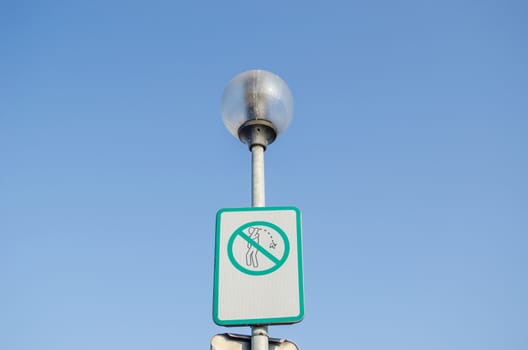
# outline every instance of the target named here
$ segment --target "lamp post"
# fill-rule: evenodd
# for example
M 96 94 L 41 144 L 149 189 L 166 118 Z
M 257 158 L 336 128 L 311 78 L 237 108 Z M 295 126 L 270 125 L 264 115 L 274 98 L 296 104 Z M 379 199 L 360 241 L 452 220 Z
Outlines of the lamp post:
M 223 121 L 226 127 L 234 136 L 247 145 L 252 154 L 252 207 L 265 207 L 264 152 L 278 136 L 284 132 L 291 122 L 293 109 L 293 97 L 286 83 L 278 76 L 270 72 L 262 70 L 252 70 L 240 74 L 230 81 L 224 92 L 221 109 Z M 268 325 L 253 325 L 251 335 L 251 350 L 268 350 L 269 346 L 268 339 Z

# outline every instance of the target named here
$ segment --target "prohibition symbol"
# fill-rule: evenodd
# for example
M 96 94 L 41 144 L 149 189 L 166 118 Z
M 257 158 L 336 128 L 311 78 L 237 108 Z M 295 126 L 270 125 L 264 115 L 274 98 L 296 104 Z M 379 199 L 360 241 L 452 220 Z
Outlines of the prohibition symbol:
M 284 264 L 288 257 L 290 249 L 290 245 L 287 236 L 283 230 L 275 224 L 264 221 L 253 221 L 245 224 L 236 229 L 230 237 L 227 247 L 228 256 L 230 261 L 235 268 L 243 273 L 256 276 L 269 274 L 277 270 Z

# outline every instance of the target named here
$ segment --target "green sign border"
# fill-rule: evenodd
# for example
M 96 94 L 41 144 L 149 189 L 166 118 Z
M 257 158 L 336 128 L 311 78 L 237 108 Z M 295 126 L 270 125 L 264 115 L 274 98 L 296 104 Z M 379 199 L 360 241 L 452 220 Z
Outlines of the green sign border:
M 280 268 L 288 258 L 290 249 L 289 241 L 287 236 L 281 228 L 274 224 L 266 221 L 254 221 L 245 224 L 236 229 L 228 241 L 227 249 L 229 258 L 232 264 L 240 271 L 249 275 L 254 275 L 256 276 L 268 274 Z M 251 239 L 244 234 L 243 230 L 252 226 L 265 226 L 273 229 L 279 233 L 284 242 L 284 251 L 281 259 L 273 259 L 270 257 L 271 253 L 257 248 L 263 255 L 267 257 L 275 263 L 275 265 L 265 270 L 255 271 L 243 267 L 236 259 L 233 254 L 233 244 L 236 238 L 240 236 L 251 244 L 254 244 Z
M 289 324 L 301 322 L 304 317 L 304 296 L 303 275 L 302 252 L 301 219 L 301 214 L 299 209 L 295 207 L 251 207 L 249 208 L 225 208 L 218 211 L 216 217 L 216 231 L 215 254 L 214 284 L 213 299 L 213 319 L 216 324 L 222 326 L 242 326 L 270 324 Z M 219 294 L 218 296 L 220 247 L 220 226 L 222 213 L 229 212 L 267 211 L 287 211 L 289 210 L 294 211 L 296 215 L 297 239 L 298 275 L 300 311 L 298 315 L 290 317 L 247 319 L 225 320 L 219 319 L 218 314 Z

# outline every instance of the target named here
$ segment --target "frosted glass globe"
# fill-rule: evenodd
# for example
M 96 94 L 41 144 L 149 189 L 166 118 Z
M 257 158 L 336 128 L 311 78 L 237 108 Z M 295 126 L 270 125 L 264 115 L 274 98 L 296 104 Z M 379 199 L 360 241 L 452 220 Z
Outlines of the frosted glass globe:
M 236 138 L 240 138 L 239 131 L 240 127 L 249 121 L 256 120 L 264 120 L 272 123 L 275 132 L 277 136 L 284 132 L 287 128 L 292 120 L 293 108 L 293 97 L 286 83 L 279 77 L 273 73 L 262 70 L 252 70 L 240 74 L 231 80 L 226 87 L 223 95 L 221 109 L 223 121 L 226 127 Z

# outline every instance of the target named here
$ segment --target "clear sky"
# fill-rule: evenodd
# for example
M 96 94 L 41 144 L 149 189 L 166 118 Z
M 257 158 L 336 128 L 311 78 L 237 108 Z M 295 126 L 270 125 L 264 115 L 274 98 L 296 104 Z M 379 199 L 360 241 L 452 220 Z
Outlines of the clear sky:
M 248 333 L 248 328 L 221 328 L 212 322 L 215 214 L 221 208 L 250 206 L 250 152 L 226 131 L 220 117 L 220 102 L 224 87 L 236 74 L 251 69 L 267 69 L 283 77 L 293 92 L 295 108 L 292 126 L 266 152 L 267 205 L 300 207 L 303 217 L 306 317 L 297 325 L 269 327 L 271 337 L 287 337 L 303 349 L 420 350 L 526 349 L 528 345 L 528 4 L 524 1 L 208 1 L 3 1 L 0 5 L 0 350 L 208 349 L 211 336 L 223 332 Z

